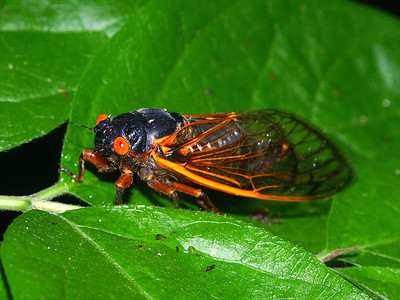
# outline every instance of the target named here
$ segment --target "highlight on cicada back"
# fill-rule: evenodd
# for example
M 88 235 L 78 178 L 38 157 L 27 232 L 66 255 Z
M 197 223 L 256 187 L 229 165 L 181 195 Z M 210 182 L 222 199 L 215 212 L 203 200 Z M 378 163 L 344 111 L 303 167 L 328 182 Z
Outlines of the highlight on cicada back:
M 202 190 L 201 186 L 243 197 L 280 201 L 307 201 L 330 197 L 345 187 L 351 181 L 351 170 L 344 157 L 338 150 L 320 131 L 294 115 L 283 111 L 270 109 L 250 111 L 201 115 L 184 115 L 159 109 L 145 108 L 119 115 L 113 118 L 105 114 L 100 115 L 94 128 L 89 128 L 96 133 L 94 150 L 84 150 L 80 156 L 79 175 L 75 176 L 72 172 L 62 169 L 79 181 L 83 180 L 85 161 L 89 161 L 97 167 L 100 172 L 120 171 L 121 175 L 115 184 L 117 193 L 117 203 L 122 204 L 122 194 L 132 183 L 135 174 L 155 190 L 172 198 L 175 207 L 179 206 L 178 193 L 185 193 L 196 197 L 203 208 L 220 213 Z

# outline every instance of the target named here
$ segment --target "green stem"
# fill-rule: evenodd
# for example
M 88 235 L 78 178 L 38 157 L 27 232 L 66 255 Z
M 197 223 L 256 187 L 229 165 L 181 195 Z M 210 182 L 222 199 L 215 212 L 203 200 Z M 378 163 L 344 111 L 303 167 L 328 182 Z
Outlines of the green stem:
M 50 200 L 67 193 L 67 187 L 63 184 L 57 184 L 51 187 L 32 195 L 22 196 L 10 196 L 0 195 L 0 209 L 19 211 L 25 212 L 29 210 L 36 209 L 42 210 L 50 212 L 61 213 L 67 210 L 82 208 L 79 206 L 72 205 L 49 201 Z
M 68 193 L 68 188 L 66 184 L 60 183 L 56 183 L 56 184 L 35 194 L 31 195 L 34 197 L 38 198 L 42 200 L 50 200 L 62 195 L 64 195 Z

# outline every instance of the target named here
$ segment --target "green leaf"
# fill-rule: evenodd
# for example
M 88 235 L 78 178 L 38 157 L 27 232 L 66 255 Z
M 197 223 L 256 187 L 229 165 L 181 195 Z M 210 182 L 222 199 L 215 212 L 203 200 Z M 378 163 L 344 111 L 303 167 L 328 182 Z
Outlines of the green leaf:
M 55 298 L 90 298 L 95 290 L 96 296 L 104 299 L 141 297 L 152 298 L 163 298 L 168 295 L 178 299 L 188 297 L 197 298 L 304 298 L 334 298 L 363 299 L 368 298 L 345 280 L 331 271 L 308 252 L 246 223 L 213 214 L 163 208 L 141 207 L 134 208 L 118 207 L 95 207 L 66 212 L 60 216 L 38 211 L 31 211 L 18 218 L 10 227 L 1 248 L 5 271 L 10 283 L 11 291 L 15 298 L 38 298 L 42 295 L 50 295 Z M 214 264 L 214 269 L 204 271 Z
M 341 269 L 338 273 L 355 281 L 357 285 L 363 288 L 367 291 L 369 291 L 376 297 L 383 299 L 395 299 L 398 297 L 400 288 L 400 271 L 398 268 L 372 267 L 359 267 L 357 268 L 354 267 L 350 268 Z M 374 288 L 373 292 L 370 288 L 372 285 Z
M 347 273 L 346 277 L 377 297 L 384 295 L 382 282 L 376 281 L 383 267 L 398 272 L 400 255 L 398 248 L 400 225 L 398 218 L 400 204 L 398 200 L 400 168 L 397 150 L 400 137 L 398 122 L 400 115 L 400 65 L 397 60 L 400 54 L 400 22 L 392 17 L 347 1 L 254 1 L 250 7 L 246 1 L 205 1 L 194 3 L 180 0 L 143 2 L 115 1 L 111 4 L 104 1 L 94 1 L 83 4 L 50 1 L 40 5 L 26 1 L 5 3 L 0 20 L 0 126 L 0 150 L 9 149 L 48 132 L 68 118 L 73 122 L 91 127 L 100 113 L 115 115 L 143 107 L 165 108 L 185 114 L 248 110 L 259 108 L 280 108 L 298 114 L 326 132 L 350 160 L 355 172 L 355 178 L 351 186 L 330 200 L 312 203 L 272 203 L 233 197 L 207 191 L 212 200 L 222 211 L 255 225 L 246 215 L 253 208 L 267 208 L 273 213 L 271 225 L 256 224 L 314 253 L 359 245 L 358 249 L 340 259 L 361 267 Z M 61 175 L 61 184 L 65 184 L 70 192 L 92 205 L 114 204 L 115 198 L 114 183 L 119 174 L 98 174 L 94 167 L 88 166 L 83 183 L 73 183 L 67 175 Z M 77 173 L 77 160 L 83 149 L 93 149 L 93 137 L 85 128 L 69 125 L 65 138 L 61 166 Z M 126 204 L 172 206 L 170 201 L 149 190 L 146 184 L 135 181 L 135 186 L 124 195 Z M 184 208 L 196 208 L 192 199 L 183 197 L 181 203 Z M 157 270 L 161 275 L 169 272 L 160 265 Z M 2 259 L 12 249 L 2 250 Z M 186 214 L 185 210 L 177 210 L 177 216 Z M 205 274 L 217 271 L 219 266 Z M 227 243 L 233 241 L 225 235 Z
M 400 250 L 398 246 L 400 242 L 400 237 L 396 237 L 392 240 L 387 239 L 386 243 L 369 244 L 367 246 L 360 250 L 357 256 L 348 256 L 341 258 L 341 260 L 351 264 L 357 265 L 368 266 L 375 266 L 400 268 L 400 263 L 399 259 L 400 255 Z
M 7 290 L 6 282 L 6 278 L 4 272 L 3 267 L 4 266 L 0 265 L 0 298 L 3 299 L 11 299 L 9 294 Z M 1 253 L 1 249 L 0 247 L 0 251 Z
M 72 100 L 84 73 L 111 34 L 117 30 L 120 22 L 125 18 L 128 11 L 133 15 L 138 7 L 129 4 L 124 1 L 114 1 L 112 5 L 104 1 L 85 2 L 85 4 L 59 3 L 52 1 L 38 5 L 37 1 L 13 1 L 13 3 L 5 2 L 0 19 L 0 47 L 1 51 L 0 78 L 1 85 L 0 102 L 0 109 L 1 113 L 0 124 L 2 130 L 0 134 L 0 151 L 4 151 L 44 135 L 70 118 Z

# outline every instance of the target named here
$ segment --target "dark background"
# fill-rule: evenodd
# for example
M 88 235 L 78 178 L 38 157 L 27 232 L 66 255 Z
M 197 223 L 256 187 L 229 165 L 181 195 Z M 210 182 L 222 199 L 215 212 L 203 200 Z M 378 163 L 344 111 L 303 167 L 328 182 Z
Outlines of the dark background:
M 49 187 L 57 182 L 59 176 L 58 171 L 60 160 L 63 139 L 67 125 L 66 123 L 45 136 L 10 150 L 0 153 L 0 157 L 2 176 L 0 183 L 0 193 L 3 195 L 29 195 Z M 362 0 L 354 2 L 363 3 L 380 9 L 398 17 L 400 16 L 400 4 L 396 1 L 391 1 Z M 10 211 L 0 211 L 0 242 L 3 238 L 3 235 L 9 224 L 21 213 Z M 82 202 L 72 196 L 64 196 L 56 200 L 66 203 L 78 204 L 82 205 Z M 128 111 L 135 108 L 127 108 Z
M 380 9 L 398 17 L 400 16 L 400 5 L 399 1 L 395 0 L 383 0 L 379 1 L 375 0 L 359 0 L 353 2 L 363 3 L 370 6 Z

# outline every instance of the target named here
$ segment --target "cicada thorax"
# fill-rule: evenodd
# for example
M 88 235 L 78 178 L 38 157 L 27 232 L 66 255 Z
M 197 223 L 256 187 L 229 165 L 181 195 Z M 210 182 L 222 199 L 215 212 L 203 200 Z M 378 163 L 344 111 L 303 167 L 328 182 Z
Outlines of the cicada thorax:
M 105 115 L 100 115 L 94 130 L 96 134 L 95 139 L 95 151 L 107 157 L 110 161 L 117 165 L 120 170 L 130 167 L 136 170 L 139 166 L 144 165 L 148 157 L 148 153 L 152 148 L 154 140 L 174 133 L 186 123 L 184 119 L 179 113 L 171 113 L 164 110 L 147 108 L 122 114 L 112 119 Z

